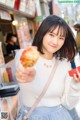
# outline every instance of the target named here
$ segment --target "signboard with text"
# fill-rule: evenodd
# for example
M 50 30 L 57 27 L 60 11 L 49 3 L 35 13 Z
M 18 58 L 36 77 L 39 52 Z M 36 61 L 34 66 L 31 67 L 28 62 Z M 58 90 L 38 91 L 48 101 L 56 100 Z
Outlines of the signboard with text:
M 80 0 L 58 0 L 58 3 L 79 3 L 80 1 Z

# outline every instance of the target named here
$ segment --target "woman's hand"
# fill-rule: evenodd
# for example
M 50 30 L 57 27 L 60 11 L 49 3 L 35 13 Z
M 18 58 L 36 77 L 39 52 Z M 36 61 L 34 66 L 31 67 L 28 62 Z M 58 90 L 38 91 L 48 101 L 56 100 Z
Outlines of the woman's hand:
M 22 83 L 26 82 L 30 82 L 34 79 L 36 72 L 34 68 L 32 67 L 25 68 L 21 65 L 17 68 L 16 73 L 16 77 L 17 81 Z
M 80 73 L 78 69 L 76 68 L 77 75 L 75 74 L 74 73 L 73 77 L 76 82 L 80 82 Z

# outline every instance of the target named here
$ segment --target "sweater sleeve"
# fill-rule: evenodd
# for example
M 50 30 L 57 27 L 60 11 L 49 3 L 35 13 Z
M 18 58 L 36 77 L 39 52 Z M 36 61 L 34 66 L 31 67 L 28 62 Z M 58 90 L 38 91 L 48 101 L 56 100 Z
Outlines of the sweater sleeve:
M 20 49 L 17 53 L 15 57 L 15 65 L 16 69 L 18 65 L 19 66 L 21 64 L 20 61 L 20 57 L 24 49 Z
M 69 109 L 72 109 L 74 106 L 75 108 L 75 106 L 78 102 L 80 99 L 80 82 L 76 82 L 73 78 L 68 75 L 70 74 L 67 74 L 65 78 L 65 89 L 62 97 L 61 100 L 62 105 L 63 105 Z M 66 70 L 70 70 L 70 64 L 69 66 L 68 64 L 69 68 Z

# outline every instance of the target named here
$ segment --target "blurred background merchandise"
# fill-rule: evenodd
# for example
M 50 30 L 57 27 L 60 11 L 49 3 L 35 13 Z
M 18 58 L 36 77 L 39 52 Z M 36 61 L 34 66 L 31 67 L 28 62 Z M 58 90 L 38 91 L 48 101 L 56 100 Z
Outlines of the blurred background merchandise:
M 52 2 L 52 10 L 51 14 L 55 14 L 60 16 L 66 20 L 69 24 L 70 25 L 72 25 L 76 23 L 74 22 L 79 22 L 80 24 L 80 0 L 49 0 L 50 5 Z

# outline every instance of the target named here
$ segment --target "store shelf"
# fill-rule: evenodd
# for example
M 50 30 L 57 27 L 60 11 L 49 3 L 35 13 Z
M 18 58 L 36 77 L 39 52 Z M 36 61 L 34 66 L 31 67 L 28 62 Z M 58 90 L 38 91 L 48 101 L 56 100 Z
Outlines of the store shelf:
M 21 11 L 15 9 L 6 5 L 0 3 L 0 9 L 3 10 L 4 10 L 10 13 L 11 14 L 13 14 L 26 17 L 33 19 L 35 16 L 30 15 Z

